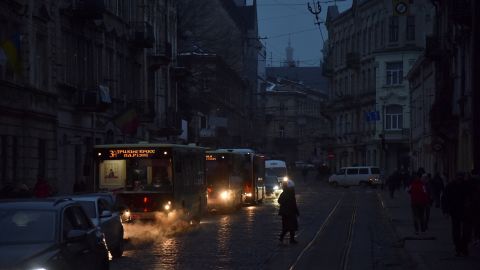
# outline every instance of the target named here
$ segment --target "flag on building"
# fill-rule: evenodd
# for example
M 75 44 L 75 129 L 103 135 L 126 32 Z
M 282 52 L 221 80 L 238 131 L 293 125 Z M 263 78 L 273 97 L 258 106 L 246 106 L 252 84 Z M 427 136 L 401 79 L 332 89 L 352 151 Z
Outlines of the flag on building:
M 121 113 L 114 118 L 114 122 L 117 127 L 125 134 L 134 134 L 137 130 L 140 124 L 139 118 L 137 113 L 135 109 L 131 108 L 130 108 Z
M 392 0 L 393 8 L 393 15 L 396 16 L 404 16 L 408 15 L 409 11 L 409 1 L 411 0 Z

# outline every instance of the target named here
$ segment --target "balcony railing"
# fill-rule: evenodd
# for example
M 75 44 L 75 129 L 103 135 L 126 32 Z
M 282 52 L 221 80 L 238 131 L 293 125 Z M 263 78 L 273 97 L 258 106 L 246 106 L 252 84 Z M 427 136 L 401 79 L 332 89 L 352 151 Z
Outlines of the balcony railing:
M 100 93 L 100 90 L 86 90 L 82 91 L 78 92 L 77 106 L 76 106 L 78 110 L 88 112 L 102 112 L 108 109 L 111 104 L 111 100 L 109 96 L 108 97 L 104 94 Z
M 150 68 L 155 70 L 170 63 L 172 59 L 173 56 L 172 47 L 171 43 L 167 42 L 163 43 L 165 44 L 159 44 L 153 48 L 150 52 L 148 56 L 149 66 Z
M 139 22 L 131 22 L 131 41 L 133 45 L 139 48 L 153 48 L 155 40 L 153 27 L 149 22 L 141 21 Z
M 72 10 L 75 16 L 76 16 L 83 19 L 102 19 L 103 15 L 106 11 L 106 7 L 105 0 L 74 0 L 72 4 Z

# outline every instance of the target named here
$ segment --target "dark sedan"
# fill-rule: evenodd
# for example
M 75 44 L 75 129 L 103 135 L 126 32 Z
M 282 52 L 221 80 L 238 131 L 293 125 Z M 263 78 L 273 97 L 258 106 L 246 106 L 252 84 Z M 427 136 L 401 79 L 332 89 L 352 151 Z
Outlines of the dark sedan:
M 51 199 L 43 200 L 0 201 L 0 269 L 109 269 L 108 253 L 103 234 L 91 222 L 78 202 L 66 199 L 55 200 Z

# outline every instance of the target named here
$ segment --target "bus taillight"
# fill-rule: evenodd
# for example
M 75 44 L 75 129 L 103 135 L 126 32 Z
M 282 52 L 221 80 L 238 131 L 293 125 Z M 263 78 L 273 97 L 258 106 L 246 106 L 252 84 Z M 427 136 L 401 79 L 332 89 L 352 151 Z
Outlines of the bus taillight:
M 144 197 L 143 200 L 144 204 L 148 203 L 148 197 Z

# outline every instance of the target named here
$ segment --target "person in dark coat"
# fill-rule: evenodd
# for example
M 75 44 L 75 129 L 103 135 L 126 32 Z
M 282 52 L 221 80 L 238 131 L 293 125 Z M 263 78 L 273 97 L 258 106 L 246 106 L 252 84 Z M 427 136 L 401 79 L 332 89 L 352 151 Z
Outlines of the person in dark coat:
M 468 256 L 469 254 L 468 247 L 471 237 L 472 226 L 471 221 L 470 209 L 472 201 L 472 196 L 471 187 L 465 177 L 465 173 L 458 173 L 455 179 L 447 184 L 443 197 L 442 203 L 444 204 L 442 207 L 446 213 L 450 215 L 452 227 L 452 235 L 455 246 L 457 256 Z
M 479 216 L 480 210 L 480 174 L 479 170 L 475 169 L 474 168 L 471 172 L 472 178 L 472 187 L 473 197 L 472 195 L 473 200 L 472 209 L 473 233 L 473 241 L 475 246 L 479 246 L 480 244 L 480 214 Z
M 395 171 L 393 174 L 388 177 L 387 185 L 388 185 L 390 197 L 391 198 L 393 199 L 394 197 L 395 190 L 396 190 L 398 185 L 401 180 L 400 177 L 400 173 L 399 171 Z
M 433 199 L 436 208 L 438 208 L 440 207 L 440 202 L 441 194 L 443 193 L 444 189 L 444 185 L 443 180 L 439 173 L 437 171 L 432 179 L 431 183 Z
M 299 213 L 296 201 L 294 188 L 293 183 L 289 180 L 282 183 L 283 192 L 279 195 L 278 202 L 280 205 L 279 214 L 282 218 L 282 231 L 279 238 L 280 242 L 283 242 L 284 237 L 288 231 L 290 234 L 290 243 L 298 243 L 295 239 L 295 233 L 298 229 L 298 222 L 297 218 L 299 215 Z

